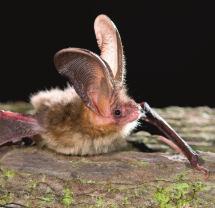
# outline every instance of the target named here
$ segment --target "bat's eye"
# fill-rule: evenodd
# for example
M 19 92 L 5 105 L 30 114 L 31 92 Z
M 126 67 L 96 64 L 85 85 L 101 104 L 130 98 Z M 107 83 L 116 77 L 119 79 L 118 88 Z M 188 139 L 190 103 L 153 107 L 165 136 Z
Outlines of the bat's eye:
M 115 112 L 114 113 L 115 117 L 120 117 L 122 113 L 121 110 L 117 109 L 113 111 Z

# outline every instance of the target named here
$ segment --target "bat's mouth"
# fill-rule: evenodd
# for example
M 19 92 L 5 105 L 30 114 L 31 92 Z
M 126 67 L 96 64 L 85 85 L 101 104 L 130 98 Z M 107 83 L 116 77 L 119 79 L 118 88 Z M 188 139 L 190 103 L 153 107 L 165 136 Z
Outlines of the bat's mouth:
M 192 167 L 193 167 L 203 172 L 204 172 L 204 174 L 208 176 L 209 173 L 208 170 L 203 167 L 199 165 L 199 157 L 197 153 L 182 139 L 166 121 L 153 110 L 151 108 L 146 102 L 142 102 L 144 103 L 140 103 L 141 109 L 141 119 L 152 124 L 158 128 L 165 136 L 167 141 L 169 140 L 169 143 L 172 143 L 177 146 L 178 149 L 186 156 L 190 163 Z

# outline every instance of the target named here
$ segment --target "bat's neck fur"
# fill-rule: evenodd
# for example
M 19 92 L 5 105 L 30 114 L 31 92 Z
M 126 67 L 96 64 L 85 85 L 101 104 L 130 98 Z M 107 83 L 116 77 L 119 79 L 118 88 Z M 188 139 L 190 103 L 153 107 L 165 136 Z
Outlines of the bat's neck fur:
M 98 120 L 97 115 L 86 107 L 76 93 L 73 88 L 69 87 L 64 90 L 54 89 L 53 90 L 40 92 L 32 97 L 31 101 L 36 111 L 36 115 L 40 123 L 44 128 L 44 133 L 41 135 L 45 144 L 50 148 L 65 154 L 86 155 L 92 155 L 112 151 L 119 147 L 120 143 L 125 143 L 121 139 L 129 134 L 131 130 L 135 128 L 138 122 L 133 122 L 124 126 L 120 126 L 112 124 L 101 124 Z

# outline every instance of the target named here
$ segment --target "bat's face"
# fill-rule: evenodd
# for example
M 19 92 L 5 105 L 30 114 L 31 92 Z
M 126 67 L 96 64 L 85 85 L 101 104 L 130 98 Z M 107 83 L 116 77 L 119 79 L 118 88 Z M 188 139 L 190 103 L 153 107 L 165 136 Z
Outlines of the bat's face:
M 85 108 L 87 113 L 90 117 L 90 121 L 96 125 L 100 126 L 102 125 L 107 126 L 105 125 L 110 126 L 109 125 L 117 127 L 117 126 L 120 128 L 127 124 L 137 120 L 141 117 L 142 114 L 141 109 L 142 109 L 140 105 L 136 103 L 133 99 L 129 98 L 125 93 L 120 93 L 120 96 L 118 93 L 115 97 L 115 99 L 111 99 L 111 101 L 109 102 L 105 102 L 106 100 L 104 101 L 103 108 L 104 110 L 101 112 L 94 112 L 87 108 Z
M 130 99 L 125 102 L 123 102 L 123 101 L 114 106 L 111 111 L 112 117 L 114 121 L 117 125 L 122 126 L 126 124 L 134 121 L 139 119 L 141 114 L 140 108 L 141 109 L 140 105 L 137 104 L 134 100 Z

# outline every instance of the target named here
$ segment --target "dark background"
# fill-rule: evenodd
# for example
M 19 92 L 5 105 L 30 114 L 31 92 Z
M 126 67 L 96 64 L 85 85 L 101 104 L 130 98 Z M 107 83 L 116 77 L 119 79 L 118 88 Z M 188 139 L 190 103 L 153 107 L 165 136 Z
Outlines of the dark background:
M 97 46 L 93 29 L 93 23 L 96 16 L 102 13 L 106 14 L 112 19 L 119 29 L 124 46 L 127 63 L 127 83 L 130 95 L 138 101 L 148 101 L 152 106 L 159 107 L 172 105 L 187 106 L 207 105 L 215 107 L 214 89 L 215 51 L 214 7 L 204 1 L 192 3 L 177 1 L 132 1 L 128 4 L 124 1 L 71 1 L 50 2 L 44 5 L 37 2 L 27 1 L 0 3 L 0 45 L 1 57 L 0 80 L 0 102 L 23 100 L 27 101 L 30 94 L 39 90 L 57 86 L 64 87 L 67 81 L 57 73 L 53 64 L 53 55 L 59 50 L 66 47 L 79 47 L 86 48 L 99 53 Z

